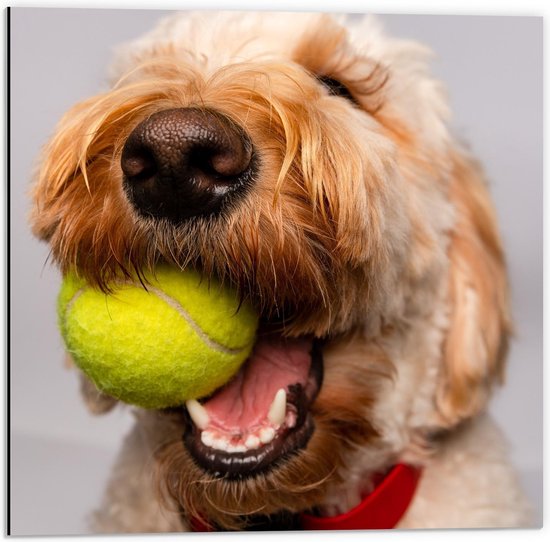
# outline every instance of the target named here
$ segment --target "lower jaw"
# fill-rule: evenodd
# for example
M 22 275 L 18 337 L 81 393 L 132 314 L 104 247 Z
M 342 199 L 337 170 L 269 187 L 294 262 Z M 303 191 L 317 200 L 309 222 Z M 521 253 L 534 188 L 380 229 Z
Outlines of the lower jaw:
M 239 480 L 256 476 L 278 467 L 306 446 L 314 432 L 314 424 L 313 417 L 308 412 L 302 424 L 295 428 L 283 430 L 273 441 L 257 450 L 243 453 L 228 453 L 211 449 L 203 444 L 195 427 L 188 423 L 183 437 L 185 447 L 196 464 L 202 469 L 214 477 L 232 480 Z

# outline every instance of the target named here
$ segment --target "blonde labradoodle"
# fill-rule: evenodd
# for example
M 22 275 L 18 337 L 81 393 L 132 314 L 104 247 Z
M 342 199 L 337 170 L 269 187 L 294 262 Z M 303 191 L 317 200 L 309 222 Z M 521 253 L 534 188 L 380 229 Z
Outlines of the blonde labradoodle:
M 427 70 L 428 51 L 419 45 L 386 36 L 373 18 L 351 23 L 322 14 L 234 13 L 177 14 L 137 41 L 122 48 L 115 62 L 112 89 L 74 106 L 63 117 L 45 150 L 35 188 L 34 233 L 49 244 L 62 273 L 75 269 L 93 285 L 104 288 L 114 277 L 154 267 L 161 260 L 180 267 L 193 266 L 232 282 L 262 315 L 254 352 L 234 381 L 193 406 L 157 411 L 135 410 L 135 428 L 127 437 L 93 525 L 98 532 L 158 532 L 186 530 L 507 527 L 528 525 L 530 511 L 504 449 L 503 437 L 484 412 L 493 387 L 502 380 L 511 327 L 506 272 L 495 216 L 480 167 L 448 132 L 448 109 L 442 88 Z M 83 380 L 84 397 L 93 412 L 105 412 L 118 403 Z

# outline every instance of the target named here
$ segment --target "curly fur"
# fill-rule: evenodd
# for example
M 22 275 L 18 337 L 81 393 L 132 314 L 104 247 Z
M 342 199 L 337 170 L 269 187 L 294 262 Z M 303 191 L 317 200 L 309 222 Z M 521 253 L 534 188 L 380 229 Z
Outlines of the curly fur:
M 528 510 L 500 444 L 501 437 L 482 416 L 494 384 L 502 379 L 507 343 L 511 329 L 505 263 L 494 214 L 481 169 L 447 130 L 448 110 L 441 86 L 427 71 L 428 51 L 420 45 L 387 37 L 370 17 L 348 28 L 325 14 L 231 14 L 174 15 L 146 36 L 122 49 L 115 63 L 112 89 L 72 107 L 63 118 L 45 152 L 35 187 L 34 233 L 51 244 L 52 255 L 63 273 L 74 270 L 105 291 L 115 276 L 141 273 L 163 259 L 182 268 L 193 264 L 238 286 L 242 296 L 251 299 L 266 317 L 282 320 L 286 336 L 310 334 L 326 339 L 324 384 L 313 408 L 316 429 L 308 447 L 263 475 L 238 482 L 213 478 L 195 465 L 181 444 L 182 418 L 177 412 L 139 412 L 135 435 L 126 444 L 96 523 L 102 532 L 166 531 L 186 528 L 184 517 L 199 511 L 225 529 L 245 527 L 247 516 L 315 508 L 329 514 L 349 509 L 369 486 L 371 474 L 404 460 L 425 466 L 426 476 L 401 527 L 514 526 L 527 524 Z M 244 128 L 259 151 L 260 174 L 246 198 L 219 219 L 194 219 L 182 225 L 139 217 L 125 197 L 119 163 L 124 142 L 136 125 L 159 110 L 189 106 L 219 111 Z M 472 506 L 438 504 L 447 487 L 472 471 Z M 349 89 L 355 102 L 331 94 L 318 80 L 324 75 L 338 80 Z M 144 462 L 155 472 L 163 513 L 149 498 L 153 479 L 143 475 Z M 444 458 L 460 457 L 462 475 L 448 468 Z M 488 431 L 492 436 L 483 449 L 476 449 L 476 436 Z M 495 507 L 484 515 L 473 510 L 476 502 L 493 503 Z M 498 481 L 490 467 L 499 464 Z

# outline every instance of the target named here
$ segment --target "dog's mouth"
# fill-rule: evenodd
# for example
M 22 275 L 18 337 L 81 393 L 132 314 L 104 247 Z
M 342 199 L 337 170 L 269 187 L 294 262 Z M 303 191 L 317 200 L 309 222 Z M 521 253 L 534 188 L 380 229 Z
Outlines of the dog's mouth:
M 187 401 L 186 406 L 188 417 L 184 438 L 185 446 L 198 465 L 215 476 L 230 478 L 242 478 L 252 476 L 274 467 L 306 446 L 314 430 L 314 424 L 310 409 L 320 389 L 323 369 L 321 341 L 310 338 L 289 339 L 269 333 L 261 333 L 258 338 L 252 354 L 234 378 L 207 398 L 199 401 Z

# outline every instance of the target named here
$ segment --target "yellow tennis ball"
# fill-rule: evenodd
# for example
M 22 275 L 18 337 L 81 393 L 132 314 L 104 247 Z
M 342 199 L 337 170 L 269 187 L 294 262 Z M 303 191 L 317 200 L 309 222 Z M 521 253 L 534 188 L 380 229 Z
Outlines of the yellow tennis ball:
M 153 275 L 147 275 L 146 288 L 138 281 L 115 283 L 111 294 L 105 294 L 71 274 L 64 278 L 58 299 L 59 326 L 67 348 L 75 362 L 102 391 L 125 402 L 148 408 L 163 408 L 183 404 L 186 400 L 205 396 L 224 384 L 235 374 L 251 352 L 259 319 L 251 305 L 240 302 L 237 292 L 203 276 L 193 270 L 182 271 L 168 266 L 160 266 Z

